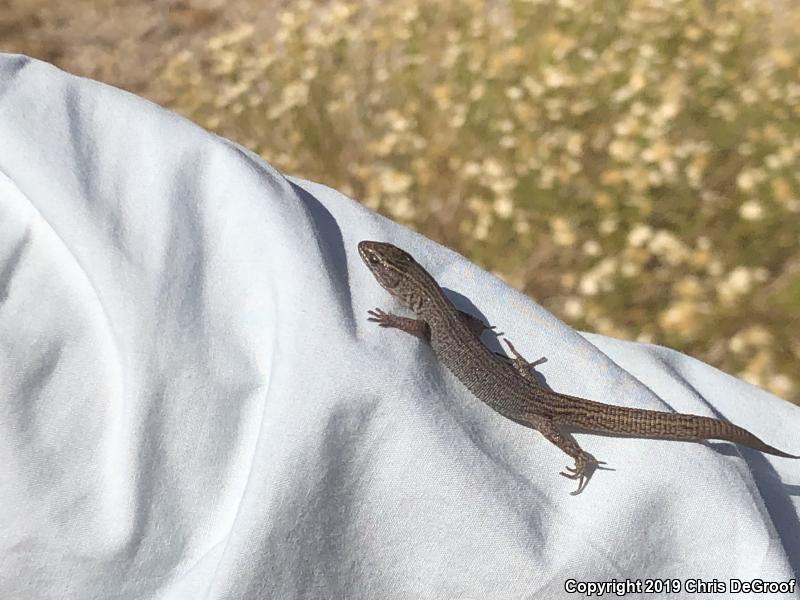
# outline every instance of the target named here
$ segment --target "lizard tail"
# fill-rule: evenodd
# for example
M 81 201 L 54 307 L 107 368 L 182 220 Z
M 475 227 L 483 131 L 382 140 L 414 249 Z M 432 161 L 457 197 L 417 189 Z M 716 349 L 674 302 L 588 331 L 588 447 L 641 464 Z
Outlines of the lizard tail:
M 728 422 L 713 418 L 689 414 L 665 412 L 608 405 L 581 398 L 568 396 L 570 402 L 553 408 L 557 421 L 561 417 L 575 427 L 589 431 L 634 436 L 682 441 L 700 441 L 708 439 L 717 439 L 745 445 L 761 452 L 785 458 L 800 458 L 800 456 L 787 453 L 767 444 L 750 432 L 743 428 Z

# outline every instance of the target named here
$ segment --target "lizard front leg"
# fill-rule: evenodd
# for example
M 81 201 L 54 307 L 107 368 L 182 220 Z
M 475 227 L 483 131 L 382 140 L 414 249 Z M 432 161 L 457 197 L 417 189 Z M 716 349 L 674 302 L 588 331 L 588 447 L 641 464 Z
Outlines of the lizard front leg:
M 427 323 L 422 320 L 399 316 L 391 313 L 387 313 L 379 308 L 368 311 L 369 316 L 368 320 L 376 323 L 380 326 L 386 328 L 395 328 L 430 342 L 430 329 Z

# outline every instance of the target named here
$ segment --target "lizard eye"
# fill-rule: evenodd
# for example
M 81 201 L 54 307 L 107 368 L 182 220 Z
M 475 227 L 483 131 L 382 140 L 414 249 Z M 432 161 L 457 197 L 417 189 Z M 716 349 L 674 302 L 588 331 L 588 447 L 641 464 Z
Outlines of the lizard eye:
M 374 254 L 370 254 L 368 257 L 368 261 L 372 264 L 377 264 L 380 262 L 379 258 L 375 255 Z

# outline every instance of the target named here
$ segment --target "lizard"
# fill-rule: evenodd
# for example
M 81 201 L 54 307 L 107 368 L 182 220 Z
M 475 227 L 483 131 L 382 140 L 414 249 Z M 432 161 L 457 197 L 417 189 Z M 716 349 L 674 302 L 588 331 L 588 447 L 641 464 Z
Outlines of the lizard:
M 414 312 L 416 319 L 385 312 L 379 308 L 368 311 L 368 320 L 386 328 L 395 328 L 427 341 L 438 359 L 472 394 L 505 417 L 537 431 L 575 461 L 559 474 L 577 481 L 578 487 L 571 495 L 582 493 L 595 468 L 608 469 L 561 430 L 569 428 L 596 433 L 695 442 L 717 439 L 745 445 L 762 452 L 785 458 L 800 458 L 769 445 L 744 428 L 720 419 L 697 415 L 618 406 L 553 391 L 540 384 L 531 369 L 545 360 L 527 361 L 507 338 L 502 338 L 514 358 L 492 351 L 479 339 L 484 331 L 494 329 L 478 318 L 456 308 L 435 280 L 409 253 L 389 243 L 364 240 L 358 244 L 359 255 L 378 283 L 406 308 Z

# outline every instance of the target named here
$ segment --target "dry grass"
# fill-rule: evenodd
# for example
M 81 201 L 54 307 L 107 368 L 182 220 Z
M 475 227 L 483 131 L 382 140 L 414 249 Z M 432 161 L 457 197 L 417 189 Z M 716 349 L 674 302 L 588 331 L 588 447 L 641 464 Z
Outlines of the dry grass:
M 584 1 L 469 0 L 445 5 L 434 0 L 405 0 L 397 2 L 333 2 L 320 11 L 301 1 L 282 14 L 278 36 L 263 36 L 246 24 L 210 39 L 203 53 L 179 53 L 162 73 L 174 107 L 206 126 L 250 146 L 281 169 L 327 183 L 475 259 L 540 300 L 574 326 L 614 336 L 669 344 L 795 401 L 800 400 L 800 173 L 800 8 L 784 15 L 779 33 L 765 4 L 745 0 L 711 3 L 690 0 Z
M 223 28 L 201 26 L 167 63 L 159 79 L 149 79 L 149 94 L 215 131 L 244 143 L 285 171 L 327 183 L 479 261 L 577 327 L 618 337 L 663 343 L 699 357 L 796 402 L 800 401 L 800 42 L 800 8 L 787 2 L 777 18 L 767 1 L 635 0 L 465 0 L 447 4 L 432 0 L 364 1 L 358 2 L 292 2 L 271 30 L 250 19 Z

